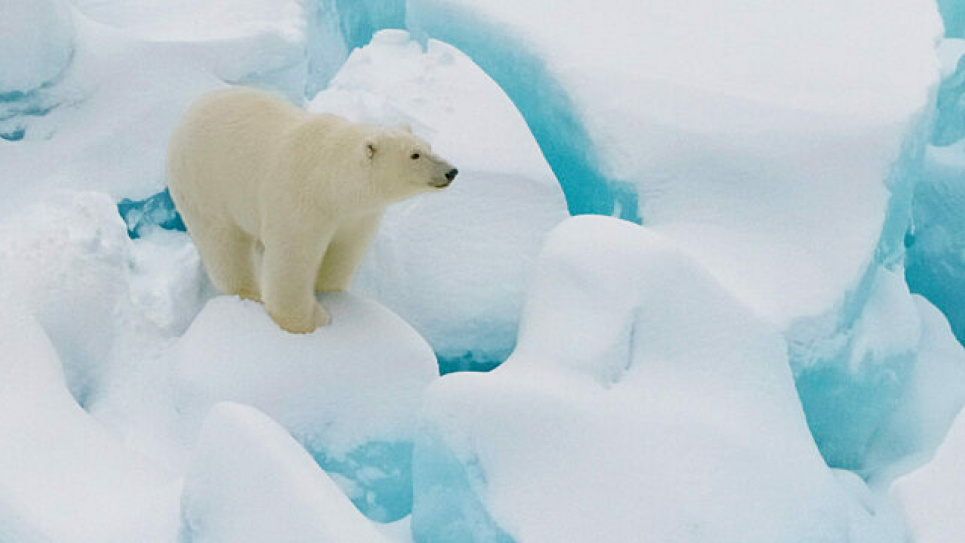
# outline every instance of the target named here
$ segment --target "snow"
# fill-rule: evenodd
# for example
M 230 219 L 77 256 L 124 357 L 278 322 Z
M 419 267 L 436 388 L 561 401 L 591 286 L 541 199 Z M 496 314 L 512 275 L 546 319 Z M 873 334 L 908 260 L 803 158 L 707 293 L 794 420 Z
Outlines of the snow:
M 931 463 L 894 483 L 892 494 L 903 512 L 915 543 L 955 543 L 965 538 L 965 519 L 960 512 L 965 509 L 965 471 L 960 460 L 965 452 L 965 412 L 961 412 Z
M 7 213 L 51 188 L 94 190 L 120 197 L 145 198 L 163 187 L 164 150 L 174 124 L 195 98 L 228 82 L 267 87 L 299 98 L 304 88 L 307 68 L 304 57 L 306 22 L 298 2 L 279 3 L 253 0 L 244 3 L 209 1 L 200 6 L 212 16 L 232 13 L 216 26 L 190 12 L 198 2 L 150 2 L 144 13 L 140 2 L 82 2 L 72 17 L 76 45 L 70 65 L 56 82 L 31 94 L 0 103 L 0 133 L 17 140 L 15 145 L 0 140 L 0 178 L 12 180 L 0 187 L 0 212 Z M 84 10 L 91 10 L 97 19 L 88 18 Z M 266 11 L 277 15 L 266 18 Z
M 965 393 L 962 214 L 965 161 L 961 1 L 883 0 L 874 4 L 750 0 L 737 6 L 704 0 L 613 0 L 554 9 L 534 0 L 70 0 L 0 0 L 0 541 L 9 543 L 323 541 L 679 541 L 929 543 L 962 541 L 962 452 Z M 461 170 L 451 189 L 392 207 L 350 294 L 326 295 L 336 325 L 305 337 L 281 333 L 258 304 L 216 295 L 185 232 L 164 191 L 164 147 L 177 118 L 197 95 L 229 85 L 255 86 L 363 122 L 410 126 Z M 444 371 L 489 367 L 510 359 L 493 373 L 438 376 L 436 358 Z M 569 212 L 613 215 L 644 223 L 645 227 L 598 216 L 565 220 Z
M 68 4 L 61 0 L 4 0 L 0 5 L 0 80 L 0 103 L 18 95 L 23 95 L 55 80 L 69 64 L 74 51 L 74 31 Z
M 386 125 L 407 124 L 461 171 L 455 183 L 443 193 L 427 195 L 391 206 L 356 280 L 355 290 L 378 299 L 413 325 L 429 341 L 442 360 L 467 359 L 472 363 L 501 362 L 513 348 L 523 296 L 532 264 L 546 233 L 567 216 L 564 197 L 524 119 L 497 85 L 464 54 L 444 43 L 430 40 L 425 51 L 403 31 L 381 31 L 367 47 L 355 51 L 327 89 L 313 99 L 308 109 L 336 113 L 359 122 Z
M 0 224 L 0 297 L 4 306 L 20 307 L 43 326 L 60 355 L 71 391 L 81 402 L 95 392 L 108 370 L 106 362 L 113 347 L 119 307 L 128 297 L 126 265 L 132 246 L 111 199 L 102 194 L 59 192 L 38 200 L 16 214 L 8 217 Z
M 900 395 L 909 361 L 891 356 L 865 362 L 857 373 L 849 367 L 861 353 L 853 352 L 859 322 L 881 273 L 895 273 L 901 259 L 916 171 L 939 70 L 934 47 L 942 29 L 934 2 L 889 0 L 869 10 L 855 3 L 754 0 L 728 10 L 709 0 L 627 2 L 616 0 L 552 10 L 539 1 L 411 0 L 406 23 L 415 35 L 444 40 L 465 51 L 503 87 L 521 110 L 559 178 L 572 212 L 594 212 L 638 218 L 694 255 L 727 290 L 786 335 L 795 374 L 849 399 L 866 395 L 870 408 L 837 419 L 860 423 L 860 436 L 876 431 Z M 836 423 L 814 428 L 825 456 L 837 466 L 862 467 L 867 444 L 863 438 L 843 442 L 839 436 L 851 430 Z M 822 403 L 821 393 L 802 386 L 806 410 Z M 871 395 L 868 384 L 888 381 L 893 375 L 898 382 Z M 865 352 L 893 352 L 893 346 L 862 345 Z M 855 411 L 856 405 L 840 401 L 833 411 Z M 891 332 L 882 330 L 873 337 L 888 342 Z M 620 190 L 630 190 L 634 198 L 622 198 Z
M 290 335 L 277 327 L 259 303 L 223 296 L 210 301 L 168 353 L 179 396 L 179 408 L 189 429 L 218 401 L 233 401 L 255 406 L 279 422 L 302 443 L 329 472 L 335 474 L 358 506 L 369 516 L 385 522 L 406 516 L 411 506 L 410 461 L 413 424 L 425 388 L 438 376 L 435 359 L 429 346 L 402 320 L 377 304 L 346 294 L 323 295 L 322 302 L 333 316 L 333 324 L 308 335 Z
M 899 533 L 875 518 L 870 503 L 859 503 L 825 465 L 807 429 L 779 334 L 736 301 L 693 259 L 660 234 L 623 221 L 590 216 L 570 219 L 552 232 L 539 261 L 526 306 L 517 349 L 507 362 L 489 374 L 451 374 L 430 389 L 423 411 L 424 426 L 415 451 L 416 497 L 412 523 L 416 541 L 486 540 L 491 541 L 627 541 L 642 533 L 656 541 L 705 541 L 709 534 L 719 541 L 900 541 Z
M 170 542 L 177 524 L 177 493 L 146 459 L 128 450 L 78 406 L 70 395 L 56 351 L 39 324 L 27 313 L 5 304 L 0 320 L 4 332 L 0 341 L 0 401 L 4 407 L 0 412 L 0 431 L 4 445 L 0 452 L 0 518 L 3 522 L 0 534 L 11 537 L 5 541 L 35 543 L 96 543 L 132 541 Z
M 321 543 L 388 543 L 371 522 L 359 513 L 336 485 L 293 438 L 272 419 L 252 407 L 222 402 L 215 406 L 207 417 L 185 479 L 182 501 L 181 541 L 193 543 L 298 543 L 310 541 Z

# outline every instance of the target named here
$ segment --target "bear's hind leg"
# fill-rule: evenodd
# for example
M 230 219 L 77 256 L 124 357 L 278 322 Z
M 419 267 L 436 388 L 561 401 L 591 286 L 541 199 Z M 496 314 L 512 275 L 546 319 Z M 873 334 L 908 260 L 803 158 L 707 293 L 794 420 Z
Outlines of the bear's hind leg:
M 211 281 L 219 291 L 260 302 L 261 294 L 255 271 L 254 261 L 255 241 L 240 229 L 228 226 L 208 231 L 202 235 L 193 235 Z

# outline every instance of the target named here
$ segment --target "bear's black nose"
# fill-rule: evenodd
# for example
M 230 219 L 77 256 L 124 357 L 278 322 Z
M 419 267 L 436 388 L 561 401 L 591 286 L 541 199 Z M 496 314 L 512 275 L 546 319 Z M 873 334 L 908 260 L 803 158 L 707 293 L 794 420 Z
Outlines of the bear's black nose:
M 450 182 L 454 180 L 458 173 L 457 169 L 453 168 L 445 174 L 446 179 L 450 181 Z

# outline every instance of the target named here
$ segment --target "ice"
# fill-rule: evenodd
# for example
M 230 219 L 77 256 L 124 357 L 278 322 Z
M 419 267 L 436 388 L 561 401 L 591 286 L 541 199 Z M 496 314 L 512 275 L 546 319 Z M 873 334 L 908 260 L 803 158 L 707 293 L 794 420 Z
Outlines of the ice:
M 356 281 L 355 290 L 374 297 L 399 314 L 427 338 L 449 371 L 457 364 L 477 365 L 499 363 L 512 351 L 523 295 L 532 263 L 547 232 L 567 216 L 565 199 L 524 119 L 500 88 L 464 54 L 449 45 L 432 40 L 424 50 L 403 31 L 378 32 L 371 44 L 354 52 L 328 88 L 313 99 L 309 109 L 337 113 L 359 122 L 394 125 L 407 124 L 461 171 L 455 183 L 443 193 L 426 195 L 390 207 Z
M 68 65 L 74 52 L 74 33 L 68 4 L 61 0 L 3 0 L 0 4 L 0 71 L 0 120 L 3 115 L 3 103 L 22 96 L 57 79 Z
M 915 364 L 908 377 L 908 386 L 888 421 L 872 439 L 869 464 L 890 467 L 892 471 L 907 471 L 909 465 L 919 464 L 931 457 L 941 443 L 955 416 L 965 404 L 965 349 L 956 340 L 944 315 L 925 299 L 915 295 L 914 302 L 921 321 L 921 334 L 918 344 Z
M 957 0 L 938 0 L 938 5 L 944 21 L 946 36 L 951 37 L 961 38 L 965 37 L 965 6 Z
M 147 230 L 157 227 L 163 229 L 185 231 L 186 228 L 171 199 L 169 191 L 165 190 L 146 199 L 137 201 L 125 198 L 118 203 L 118 212 L 127 224 L 128 234 L 132 239 L 137 239 Z
M 411 0 L 406 21 L 413 33 L 443 40 L 465 51 L 505 89 L 524 115 L 560 179 L 571 211 L 614 211 L 635 217 L 692 253 L 727 290 L 786 335 L 796 376 L 839 388 L 838 420 L 860 422 L 859 436 L 873 433 L 894 405 L 909 362 L 885 345 L 864 350 L 890 354 L 855 366 L 857 326 L 883 273 L 897 273 L 910 211 L 913 177 L 939 72 L 934 47 L 942 28 L 934 2 L 893 0 L 877 4 L 872 14 L 853 3 L 755 0 L 727 11 L 711 0 L 629 3 L 616 0 L 554 10 L 537 1 Z M 861 467 L 868 442 L 839 440 L 845 427 L 813 426 L 824 454 L 837 466 Z M 809 417 L 822 391 L 801 387 Z M 640 205 L 627 214 L 628 200 L 617 195 L 628 186 Z M 874 392 L 891 375 L 898 383 Z M 887 342 L 891 333 L 882 329 L 873 337 Z M 558 159 L 582 160 L 583 170 Z
M 425 388 L 438 376 L 435 359 L 429 346 L 402 320 L 376 303 L 347 294 L 330 294 L 321 299 L 333 317 L 333 324 L 308 335 L 291 335 L 278 328 L 259 303 L 222 296 L 210 301 L 167 355 L 175 373 L 175 386 L 180 396 L 180 410 L 189 430 L 217 401 L 233 401 L 255 406 L 279 422 L 303 444 L 323 467 L 332 474 L 364 514 L 381 521 L 397 520 L 411 510 L 411 443 L 414 418 Z
M 359 513 L 334 482 L 318 466 L 302 447 L 279 425 L 256 409 L 238 404 L 222 403 L 215 406 L 207 417 L 185 479 L 181 503 L 183 516 L 180 540 L 184 543 L 301 543 L 309 541 L 320 543 L 388 543 L 371 522 Z
M 900 534 L 876 516 L 874 502 L 854 497 L 864 484 L 854 479 L 845 487 L 824 463 L 807 429 L 780 335 L 733 298 L 693 259 L 660 234 L 616 219 L 586 216 L 570 219 L 552 233 L 540 257 L 526 307 L 517 348 L 508 361 L 489 374 L 449 374 L 430 389 L 423 411 L 424 423 L 415 451 L 415 503 L 412 522 L 415 541 L 633 541 L 643 534 L 655 541 L 819 541 L 900 541 Z
M 810 426 L 822 451 L 833 465 L 869 471 L 881 466 L 873 465 L 868 458 L 875 434 L 880 432 L 910 386 L 911 375 L 916 367 L 921 335 L 921 322 L 913 300 L 903 279 L 899 273 L 878 269 L 872 271 L 866 292 L 861 293 L 860 313 L 850 319 L 852 324 L 844 330 L 805 329 L 788 340 L 792 363 L 796 362 L 796 382 Z
M 168 543 L 173 540 L 177 527 L 177 490 L 145 459 L 127 449 L 77 405 L 68 390 L 57 353 L 41 327 L 30 315 L 16 306 L 4 305 L 0 320 L 0 390 L 0 434 L 3 444 L 0 454 L 0 536 L 12 543 L 117 543 L 136 540 L 152 543 Z
M 961 40 L 946 40 L 942 45 L 946 76 L 939 90 L 935 129 L 920 172 L 921 179 L 916 188 L 914 206 L 914 225 L 908 236 L 907 280 L 912 290 L 926 297 L 946 314 L 959 341 L 965 341 L 965 304 L 961 295 L 965 282 L 965 263 L 963 259 L 965 224 L 961 210 L 965 202 L 965 111 L 962 105 L 962 98 L 965 93 L 965 63 L 962 55 L 965 51 L 965 43 Z
M 894 483 L 892 493 L 908 524 L 911 537 L 915 543 L 956 543 L 965 539 L 965 516 L 961 515 L 965 507 L 965 470 L 961 461 L 965 451 L 965 412 L 961 412 L 931 463 Z

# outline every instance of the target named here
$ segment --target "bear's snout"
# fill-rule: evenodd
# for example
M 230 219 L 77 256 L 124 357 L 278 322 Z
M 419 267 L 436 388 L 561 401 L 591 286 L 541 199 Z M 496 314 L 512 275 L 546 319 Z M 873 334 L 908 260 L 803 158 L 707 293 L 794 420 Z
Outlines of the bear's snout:
M 441 189 L 449 186 L 458 174 L 458 170 L 443 162 L 442 164 L 444 167 L 442 170 L 441 177 L 436 177 L 429 183 L 432 187 Z M 439 176 L 439 173 L 435 174 Z

